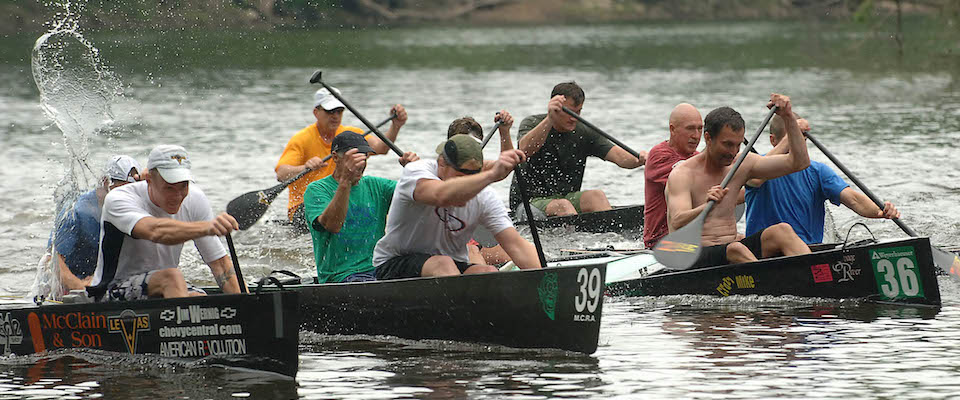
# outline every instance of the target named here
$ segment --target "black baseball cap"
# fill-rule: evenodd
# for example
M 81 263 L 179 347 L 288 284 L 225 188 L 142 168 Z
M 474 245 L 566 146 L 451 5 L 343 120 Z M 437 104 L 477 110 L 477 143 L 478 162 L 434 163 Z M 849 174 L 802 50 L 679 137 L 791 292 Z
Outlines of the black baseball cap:
M 355 148 L 361 153 L 373 153 L 376 151 L 370 147 L 364 136 L 353 132 L 343 132 L 336 136 L 331 143 L 331 152 L 341 153 L 349 150 Z

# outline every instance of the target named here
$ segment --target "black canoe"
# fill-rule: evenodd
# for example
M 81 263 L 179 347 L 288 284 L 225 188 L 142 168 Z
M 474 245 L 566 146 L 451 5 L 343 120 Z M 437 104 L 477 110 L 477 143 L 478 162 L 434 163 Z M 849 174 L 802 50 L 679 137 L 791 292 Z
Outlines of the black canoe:
M 197 297 L 119 302 L 36 305 L 20 303 L 0 305 L 0 345 L 4 354 L 31 354 L 58 349 L 85 348 L 132 354 L 151 354 L 180 359 L 203 359 L 206 363 L 269 371 L 292 377 L 297 375 L 299 337 L 298 294 L 288 291 L 275 293 L 235 295 L 217 295 Z
M 283 287 L 300 293 L 301 328 L 318 333 L 334 335 L 386 335 L 409 339 L 435 339 L 500 345 L 517 348 L 552 348 L 591 354 L 597 350 L 602 310 L 605 266 L 602 262 L 595 265 L 585 264 L 569 268 L 556 268 L 466 275 L 436 278 L 418 278 L 358 283 L 290 285 Z
M 579 231 L 595 233 L 612 232 L 642 232 L 644 221 L 644 205 L 632 205 L 630 206 L 619 206 L 607 211 L 592 212 L 569 216 L 556 216 L 548 217 L 542 221 L 537 220 L 537 227 L 550 228 L 564 226 L 570 226 Z M 516 225 L 527 225 L 526 221 L 515 221 Z
M 574 266 L 584 263 L 594 264 L 602 260 L 607 262 L 607 292 L 613 295 L 632 296 L 652 296 L 689 294 L 722 296 L 739 295 L 789 295 L 803 297 L 843 299 L 860 299 L 872 302 L 937 306 L 941 304 L 936 268 L 933 261 L 928 238 L 910 238 L 847 246 L 830 244 L 812 246 L 813 253 L 801 256 L 768 258 L 752 263 L 728 265 L 678 271 L 671 271 L 658 264 L 651 253 L 647 251 L 627 257 L 611 255 L 586 259 L 573 259 L 551 263 L 555 265 Z

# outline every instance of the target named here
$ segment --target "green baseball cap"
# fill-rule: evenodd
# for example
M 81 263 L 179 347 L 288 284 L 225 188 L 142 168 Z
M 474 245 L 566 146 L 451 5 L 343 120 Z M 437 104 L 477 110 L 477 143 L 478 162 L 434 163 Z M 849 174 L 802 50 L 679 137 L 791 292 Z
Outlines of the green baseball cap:
M 461 173 L 470 174 L 475 174 L 481 172 L 483 165 L 483 159 L 482 148 L 479 142 L 471 136 L 463 134 L 457 134 L 440 144 L 437 148 L 437 153 L 443 156 L 447 163 L 453 168 Z

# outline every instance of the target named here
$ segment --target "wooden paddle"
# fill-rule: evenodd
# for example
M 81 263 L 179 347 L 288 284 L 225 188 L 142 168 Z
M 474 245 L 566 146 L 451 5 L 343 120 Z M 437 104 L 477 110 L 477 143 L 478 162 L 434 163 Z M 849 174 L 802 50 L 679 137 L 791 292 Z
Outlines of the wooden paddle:
M 811 134 L 807 132 L 806 137 L 823 153 L 866 195 L 877 205 L 881 211 L 884 207 L 884 203 L 871 191 L 843 164 Z M 956 278 L 960 278 L 960 257 L 931 245 L 931 249 L 935 264 L 944 272 Z M 912 237 L 920 236 L 897 217 L 891 220 L 904 232 Z
M 639 159 L 640 157 L 639 153 L 635 151 L 628 146 L 622 142 L 613 137 L 602 130 L 581 117 L 581 116 L 567 107 L 562 105 L 562 110 L 573 117 L 586 126 L 590 128 L 622 148 L 635 157 Z
M 402 157 L 403 153 L 397 146 L 377 129 L 377 127 L 372 124 L 335 90 L 324 82 L 321 78 L 322 71 L 318 70 L 312 75 L 309 81 L 311 83 L 320 83 L 325 88 L 359 119 L 371 131 L 393 151 L 399 156 Z
M 694 265 L 702 251 L 701 243 L 703 226 L 706 217 L 713 208 L 716 202 L 710 199 L 700 214 L 692 221 L 680 229 L 669 234 L 659 241 L 654 248 L 654 254 L 658 262 L 670 269 L 679 270 L 688 269 Z M 721 188 L 725 188 L 750 151 L 741 151 L 732 167 L 721 182 Z M 747 144 L 747 150 L 751 149 L 779 107 L 773 106 L 754 135 Z
M 244 230 L 248 229 L 260 219 L 264 214 L 276 197 L 291 184 L 311 171 L 310 169 L 305 169 L 295 176 L 267 189 L 249 192 L 235 198 L 229 202 L 226 208 L 226 212 L 232 216 L 238 221 L 240 229 Z M 376 125 L 379 127 L 396 118 L 396 113 Z M 325 162 L 331 158 L 333 154 L 329 154 L 322 160 Z M 367 131 L 362 135 L 367 136 L 371 131 Z

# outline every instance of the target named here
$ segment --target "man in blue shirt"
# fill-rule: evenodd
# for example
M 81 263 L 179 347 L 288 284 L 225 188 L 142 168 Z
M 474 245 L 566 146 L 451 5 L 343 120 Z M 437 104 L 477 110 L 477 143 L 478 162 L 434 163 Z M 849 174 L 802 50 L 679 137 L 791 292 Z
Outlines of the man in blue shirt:
M 110 190 L 140 179 L 141 166 L 137 161 L 127 155 L 115 155 L 108 160 L 103 178 L 97 188 L 79 195 L 71 207 L 65 207 L 60 211 L 56 220 L 55 230 L 47 244 L 55 250 L 61 285 L 65 291 L 84 288 L 91 282 L 97 263 L 100 240 L 100 224 L 101 210 L 105 196 Z
M 748 236 L 770 226 L 783 222 L 788 223 L 806 244 L 822 243 L 823 237 L 825 210 L 824 202 L 828 200 L 836 205 L 843 204 L 858 214 L 868 218 L 900 218 L 900 213 L 892 203 L 886 202 L 882 211 L 867 196 L 853 189 L 829 167 L 822 163 L 811 160 L 810 166 L 802 171 L 767 181 L 756 179 L 747 182 L 746 191 L 746 235 Z M 785 133 L 783 120 L 778 116 L 774 116 L 770 123 L 770 140 L 774 148 L 769 154 L 783 154 L 789 151 L 788 141 L 783 140 Z M 797 119 L 801 129 L 805 134 L 810 128 L 806 120 Z

